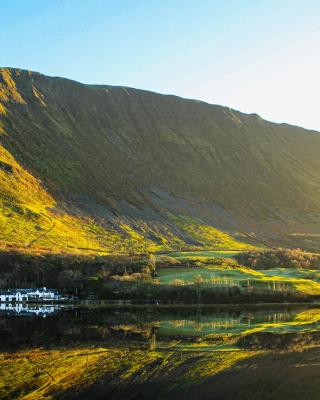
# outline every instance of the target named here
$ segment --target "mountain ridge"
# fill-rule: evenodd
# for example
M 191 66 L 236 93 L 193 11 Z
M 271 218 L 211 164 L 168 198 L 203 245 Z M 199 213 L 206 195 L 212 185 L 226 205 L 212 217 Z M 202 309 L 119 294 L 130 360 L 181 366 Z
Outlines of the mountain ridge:
M 0 67 L 0 70 L 6 70 L 15 72 L 33 74 L 42 76 L 47 78 L 60 80 L 65 81 L 72 82 L 79 85 L 100 89 L 125 89 L 159 95 L 165 97 L 170 97 L 178 99 L 206 105 L 227 110 L 238 113 L 245 116 L 250 116 L 255 117 L 271 124 L 288 126 L 294 128 L 302 129 L 308 133 L 320 134 L 320 133 L 317 129 L 305 128 L 302 126 L 285 122 L 281 122 L 271 121 L 262 117 L 256 112 L 245 112 L 228 106 L 215 103 L 212 103 L 208 101 L 195 98 L 186 97 L 172 93 L 168 93 L 156 92 L 150 89 L 143 89 L 131 86 L 121 85 L 102 84 L 86 83 L 69 78 L 53 75 L 47 75 L 40 72 L 26 69 L 22 68 L 8 67 Z

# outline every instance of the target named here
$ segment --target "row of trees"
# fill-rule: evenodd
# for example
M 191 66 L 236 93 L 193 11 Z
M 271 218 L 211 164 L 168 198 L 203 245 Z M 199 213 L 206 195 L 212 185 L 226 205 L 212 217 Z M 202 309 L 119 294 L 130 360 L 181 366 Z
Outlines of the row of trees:
M 314 269 L 320 269 L 320 255 L 318 254 L 309 253 L 305 252 L 300 249 L 280 249 L 276 250 L 272 250 L 249 252 L 240 253 L 235 256 L 236 260 L 241 264 L 251 268 L 259 270 L 275 268 L 291 268 Z
M 81 295 L 85 295 L 97 284 L 103 284 L 112 280 L 112 276 L 129 276 L 133 274 L 140 274 L 150 276 L 156 275 L 156 262 L 155 258 L 148 256 L 119 256 L 115 257 L 111 256 L 88 257 L 62 256 L 53 255 L 41 256 L 26 255 L 17 253 L 0 253 L 0 289 L 16 288 L 23 287 L 41 287 L 45 286 L 58 289 L 66 293 Z

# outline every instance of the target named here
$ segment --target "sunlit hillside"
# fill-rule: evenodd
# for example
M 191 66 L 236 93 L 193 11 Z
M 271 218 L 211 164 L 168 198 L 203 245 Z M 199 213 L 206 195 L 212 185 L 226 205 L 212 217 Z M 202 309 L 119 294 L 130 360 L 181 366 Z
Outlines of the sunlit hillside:
M 320 187 L 319 168 L 320 137 L 318 133 L 287 125 L 270 123 L 255 115 L 248 115 L 223 107 L 129 88 L 85 85 L 61 78 L 52 78 L 25 70 L 0 69 L 0 248 L 16 248 L 26 251 L 45 251 L 79 253 L 111 253 L 140 252 L 176 249 L 196 249 L 237 250 L 267 244 L 287 246 L 299 246 L 315 250 L 319 244 Z

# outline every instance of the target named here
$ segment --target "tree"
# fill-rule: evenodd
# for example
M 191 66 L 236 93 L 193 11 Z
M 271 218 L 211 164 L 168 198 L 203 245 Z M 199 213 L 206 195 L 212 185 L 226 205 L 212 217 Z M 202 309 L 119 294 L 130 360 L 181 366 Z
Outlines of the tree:
M 68 269 L 61 272 L 58 277 L 58 285 L 69 291 L 71 291 L 78 295 L 80 286 L 83 284 L 83 275 L 81 271 L 77 270 Z

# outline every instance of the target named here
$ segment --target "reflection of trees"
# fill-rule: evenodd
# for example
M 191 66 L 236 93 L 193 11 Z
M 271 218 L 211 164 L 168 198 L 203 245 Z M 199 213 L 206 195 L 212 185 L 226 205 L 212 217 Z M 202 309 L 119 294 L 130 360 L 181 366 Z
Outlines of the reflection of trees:
M 185 326 L 186 324 L 186 320 L 174 320 L 172 321 L 171 322 L 171 323 L 174 327 L 179 328 L 181 328 Z
M 157 332 L 158 328 L 156 327 L 152 327 L 151 332 L 149 344 L 149 349 L 150 351 L 154 351 L 156 349 L 157 345 Z
M 204 281 L 203 277 L 199 274 L 200 275 L 195 275 L 193 278 L 193 282 L 196 286 L 196 292 L 198 301 L 200 304 L 201 298 L 201 287 L 204 282 Z
M 233 318 L 223 319 L 219 318 L 209 319 L 205 321 L 201 320 L 201 316 L 197 316 L 195 320 L 171 320 L 169 324 L 175 327 L 175 328 L 186 329 L 199 333 L 200 332 L 211 332 L 228 329 L 232 329 L 240 325 L 242 322 L 240 318 Z

